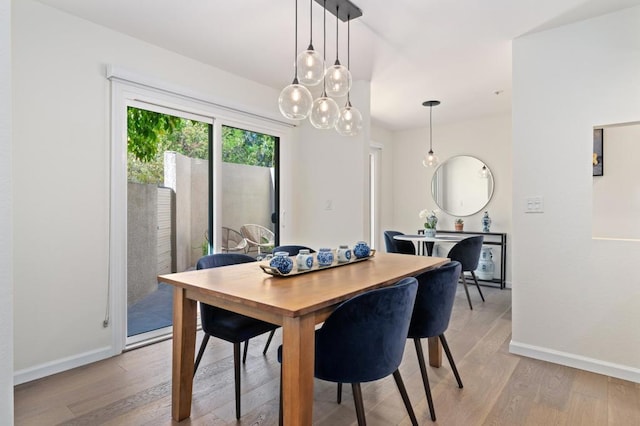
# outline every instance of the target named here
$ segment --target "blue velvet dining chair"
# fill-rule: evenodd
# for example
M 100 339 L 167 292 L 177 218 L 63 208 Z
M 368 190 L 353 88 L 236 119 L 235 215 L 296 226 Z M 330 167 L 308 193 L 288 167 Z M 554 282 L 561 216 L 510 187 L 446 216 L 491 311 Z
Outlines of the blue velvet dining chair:
M 396 240 L 393 236 L 402 235 L 406 235 L 401 232 L 389 230 L 386 230 L 384 234 L 386 250 L 389 253 L 395 253 L 410 254 L 415 255 L 416 251 L 413 242 L 409 241 Z
M 418 424 L 398 368 L 402 359 L 417 288 L 417 279 L 408 277 L 391 286 L 373 290 L 355 296 L 339 305 L 329 316 L 315 335 L 315 378 L 337 383 L 351 383 L 352 387 L 358 425 L 366 425 L 364 408 L 360 384 L 393 375 L 413 426 Z M 278 360 L 282 363 L 282 345 L 278 350 Z M 282 424 L 282 392 L 281 390 L 280 419 Z
M 441 343 L 457 381 L 459 388 L 464 388 L 444 334 L 448 327 L 454 302 L 458 279 L 461 273 L 461 264 L 455 260 L 438 268 L 427 271 L 417 276 L 418 284 L 418 289 L 408 334 L 408 338 L 413 339 L 415 346 L 428 404 L 432 420 L 436 422 L 436 417 L 428 379 L 425 361 L 421 343 L 422 338 L 438 337 Z
M 460 277 L 462 281 L 470 309 L 473 310 L 471 299 L 469 293 L 465 276 L 465 272 L 470 272 L 483 302 L 485 301 L 476 276 L 474 271 L 478 268 L 479 260 L 483 242 L 483 236 L 475 236 L 466 238 L 456 243 L 450 250 L 447 257 L 453 260 L 458 261 L 461 265 L 461 270 Z
M 278 326 L 270 323 L 255 319 L 220 308 L 200 302 L 200 309 L 201 323 L 204 335 L 194 366 L 194 377 L 210 337 L 211 336 L 233 343 L 234 351 L 234 378 L 235 388 L 236 418 L 240 419 L 240 403 L 241 399 L 240 390 L 240 343 L 245 341 L 243 364 L 246 360 L 247 348 L 249 339 L 270 331 L 275 330 Z M 256 261 L 253 257 L 244 254 L 234 253 L 220 253 L 205 256 L 199 259 L 196 266 L 197 269 L 207 269 Z

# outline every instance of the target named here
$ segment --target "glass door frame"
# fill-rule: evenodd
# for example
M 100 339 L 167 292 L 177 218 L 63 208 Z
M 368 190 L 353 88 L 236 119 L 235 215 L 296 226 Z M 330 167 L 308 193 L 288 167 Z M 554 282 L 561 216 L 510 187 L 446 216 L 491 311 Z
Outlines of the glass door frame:
M 210 191 L 213 201 L 221 191 L 220 171 L 221 155 L 221 126 L 226 125 L 275 136 L 280 140 L 280 148 L 291 139 L 293 125 L 276 119 L 232 107 L 226 107 L 190 90 L 148 78 L 114 67 L 107 67 L 107 77 L 111 83 L 111 137 L 110 152 L 111 164 L 110 184 L 109 260 L 106 317 L 102 327 L 111 329 L 111 355 L 120 354 L 127 346 L 127 324 L 126 320 L 127 300 L 127 190 L 127 106 L 134 106 L 137 102 L 211 120 L 213 127 L 213 156 L 214 171 L 210 174 L 213 181 Z M 280 189 L 279 208 L 290 205 L 290 187 Z M 214 203 L 213 224 L 214 231 L 220 226 L 220 203 Z M 290 160 L 285 165 L 280 161 L 280 173 L 291 176 Z M 220 235 L 215 234 L 216 247 L 220 247 Z M 280 231 L 286 226 L 280 221 Z M 167 336 L 156 338 L 162 341 Z M 290 158 L 291 153 L 287 153 L 286 157 Z

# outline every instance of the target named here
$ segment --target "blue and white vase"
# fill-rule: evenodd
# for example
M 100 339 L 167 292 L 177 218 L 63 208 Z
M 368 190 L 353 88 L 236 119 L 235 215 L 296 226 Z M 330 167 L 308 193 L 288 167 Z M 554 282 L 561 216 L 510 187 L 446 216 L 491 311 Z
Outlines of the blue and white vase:
M 330 248 L 320 248 L 317 254 L 317 257 L 318 265 L 322 267 L 329 266 L 333 263 L 334 257 L 333 253 Z
M 487 211 L 485 211 L 481 221 L 483 227 L 482 231 L 485 232 L 490 232 L 491 219 L 489 216 Z
M 478 278 L 484 280 L 492 280 L 495 268 L 495 265 L 492 259 L 492 247 L 482 247 L 478 264 L 478 267 L 475 272 Z
M 283 251 L 281 252 L 276 252 L 273 257 L 270 261 L 269 265 L 273 268 L 277 269 L 281 274 L 286 274 L 290 273 L 293 267 L 293 262 L 291 258 L 289 258 L 289 254 Z
M 351 259 L 351 251 L 347 245 L 340 245 L 337 251 L 337 255 L 338 263 L 345 263 L 350 261 Z
M 300 249 L 298 254 L 296 257 L 296 261 L 298 270 L 310 270 L 313 266 L 313 255 L 311 254 L 309 249 Z
M 432 237 L 432 238 L 436 236 L 436 229 L 434 228 L 425 228 L 425 230 L 424 235 L 427 237 Z
M 358 241 L 355 245 L 353 249 L 353 252 L 356 258 L 364 258 L 369 256 L 371 251 L 370 248 L 367 243 L 363 241 Z

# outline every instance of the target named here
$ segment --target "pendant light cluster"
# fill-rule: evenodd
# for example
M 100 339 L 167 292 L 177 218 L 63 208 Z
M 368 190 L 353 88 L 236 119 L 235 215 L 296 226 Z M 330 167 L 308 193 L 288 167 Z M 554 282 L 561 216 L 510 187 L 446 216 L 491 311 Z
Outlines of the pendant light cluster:
M 432 101 L 427 101 L 423 102 L 422 106 L 427 106 L 430 108 L 429 119 L 429 152 L 425 156 L 422 163 L 426 167 L 435 167 L 438 163 L 438 157 L 434 153 L 432 147 L 432 110 L 433 106 L 436 106 L 440 104 L 440 101 L 434 100 L 430 100 Z
M 362 114 L 350 104 L 350 93 L 352 79 L 350 71 L 350 20 L 362 15 L 360 9 L 348 0 L 330 0 L 331 4 L 328 9 L 327 0 L 317 0 L 324 8 L 323 57 L 313 47 L 313 0 L 310 0 L 310 40 L 308 48 L 298 54 L 297 41 L 298 26 L 297 21 L 297 0 L 295 0 L 295 51 L 296 57 L 294 69 L 294 78 L 291 84 L 283 89 L 279 98 L 279 107 L 282 114 L 287 118 L 295 120 L 302 120 L 308 117 L 312 125 L 319 129 L 330 129 L 335 128 L 341 135 L 354 136 L 358 134 L 362 127 Z M 336 59 L 332 66 L 325 68 L 326 58 L 326 15 L 327 9 L 336 16 Z M 346 21 L 348 25 L 348 58 L 346 67 L 340 64 L 338 50 L 338 20 Z M 320 97 L 314 100 L 307 87 L 316 86 L 322 83 L 322 91 Z M 347 95 L 346 105 L 341 109 L 333 98 L 339 98 Z

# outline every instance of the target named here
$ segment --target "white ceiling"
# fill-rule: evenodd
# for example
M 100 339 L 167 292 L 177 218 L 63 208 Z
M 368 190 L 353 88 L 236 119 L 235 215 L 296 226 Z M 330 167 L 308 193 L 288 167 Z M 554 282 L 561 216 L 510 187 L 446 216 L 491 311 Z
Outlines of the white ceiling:
M 554 27 L 640 4 L 639 0 L 351 0 L 363 10 L 363 16 L 351 22 L 351 69 L 355 79 L 371 80 L 371 111 L 373 122 L 394 131 L 427 126 L 428 110 L 421 105 L 424 100 L 437 99 L 443 103 L 433 111 L 433 124 L 467 119 L 511 111 L 511 40 L 521 35 Z M 294 0 L 39 0 L 40 2 L 233 73 L 278 89 L 290 83 L 293 77 L 294 31 Z M 306 48 L 309 40 L 309 0 L 298 0 L 299 16 L 298 49 Z M 327 13 L 327 61 L 332 63 L 335 58 L 336 19 Z M 314 47 L 322 53 L 322 7 L 314 2 Z M 346 24 L 339 25 L 341 63 L 346 64 Z

